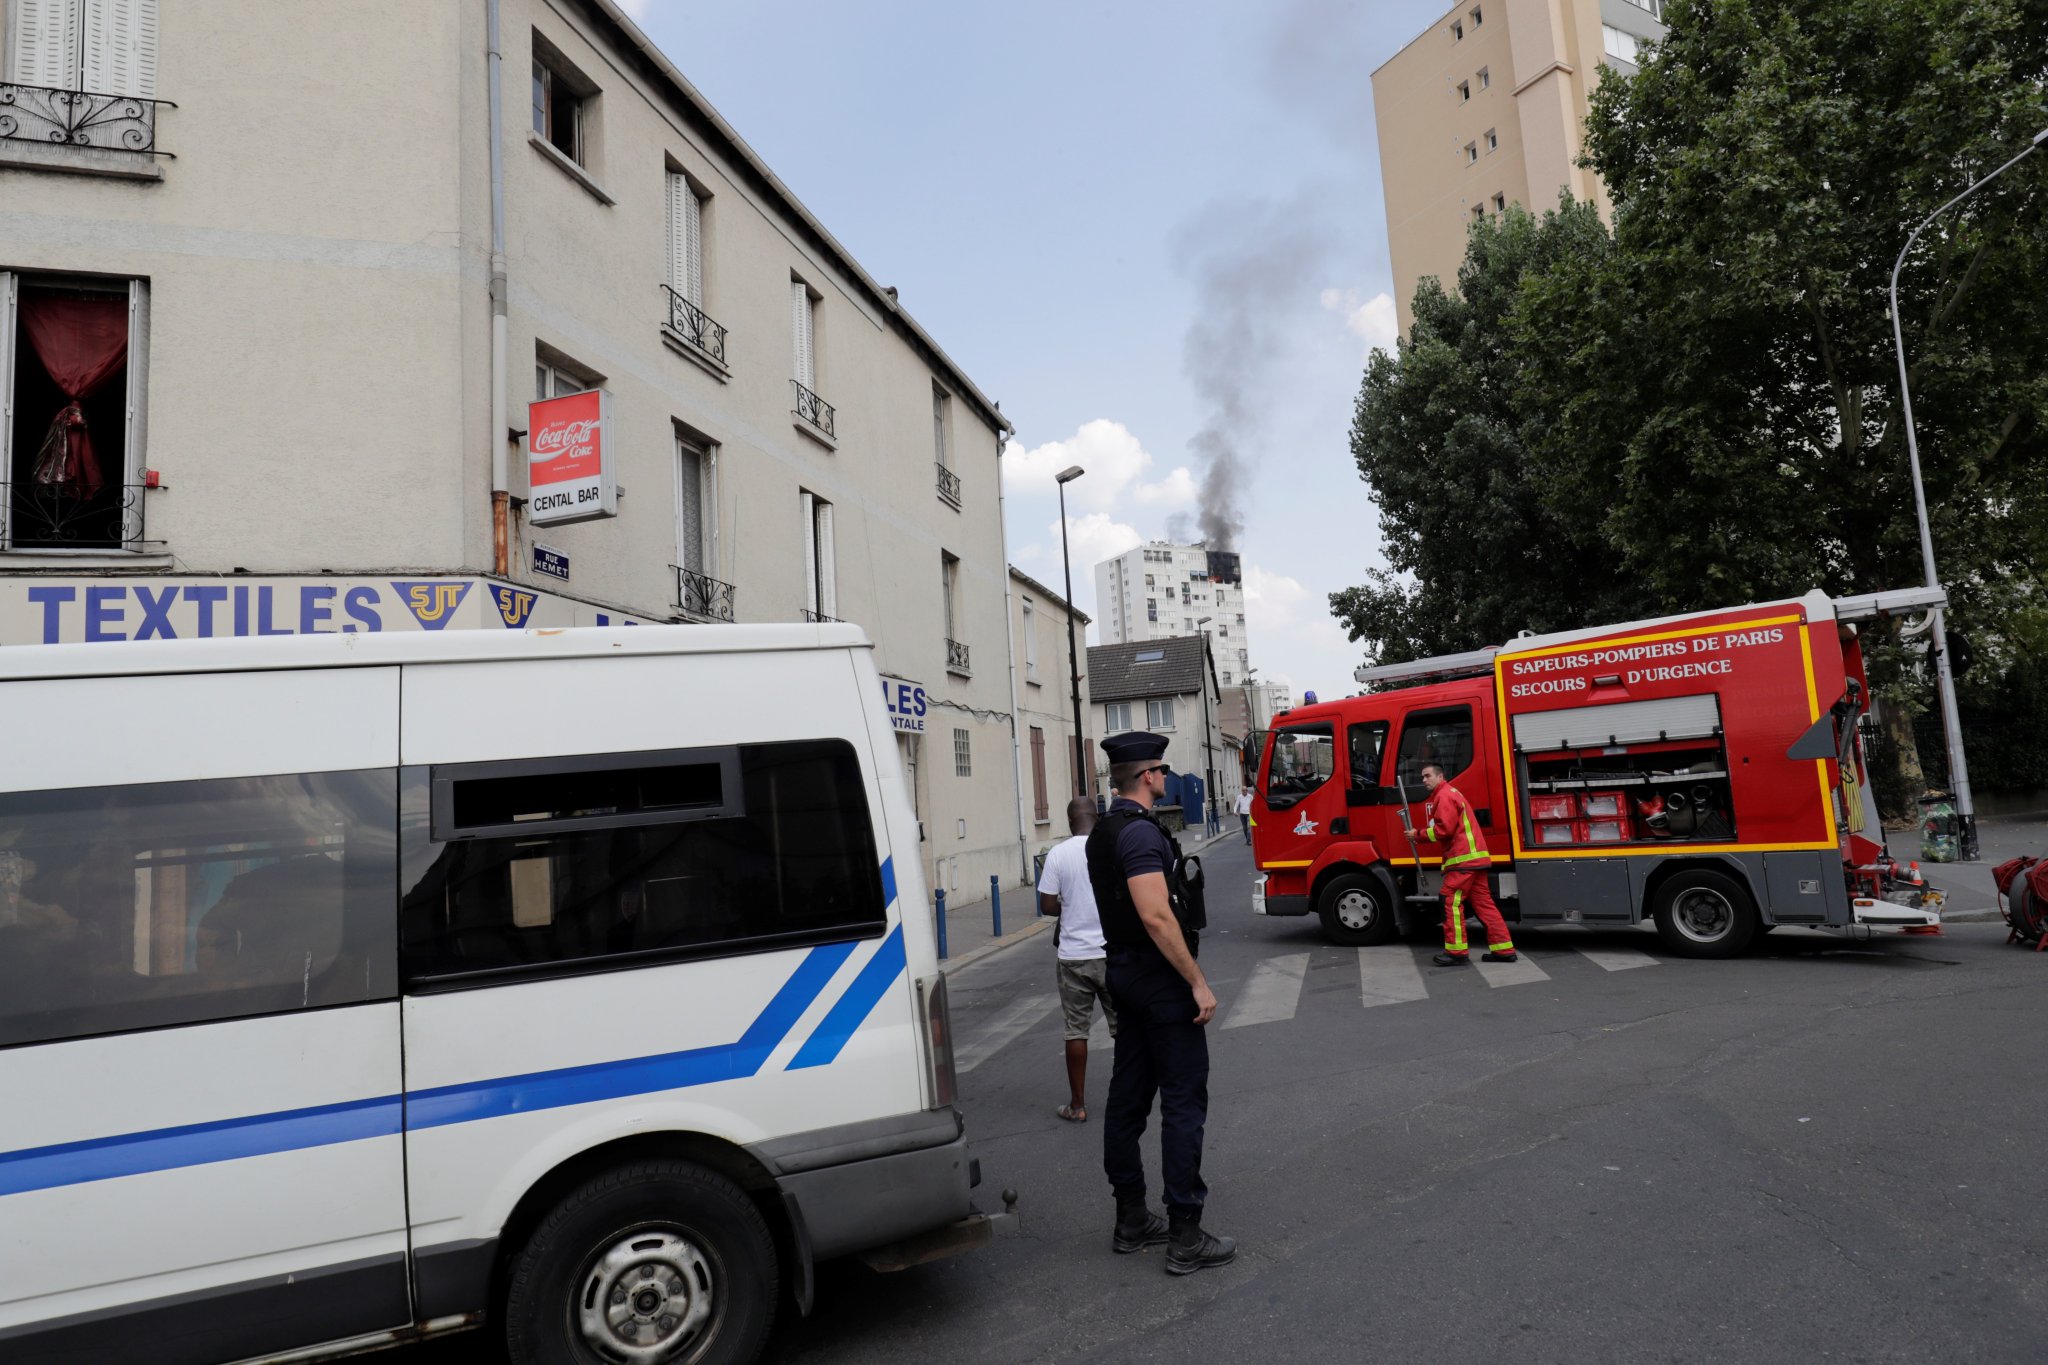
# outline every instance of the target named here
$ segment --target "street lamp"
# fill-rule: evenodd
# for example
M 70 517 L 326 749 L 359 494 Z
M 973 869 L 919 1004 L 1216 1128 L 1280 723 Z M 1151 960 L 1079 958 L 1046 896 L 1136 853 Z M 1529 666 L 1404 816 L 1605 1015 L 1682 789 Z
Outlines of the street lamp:
M 1088 759 L 1079 692 L 1078 658 L 1074 621 L 1074 598 L 1071 585 L 1071 569 L 1068 546 L 1067 517 L 1064 502 L 1064 490 L 1067 483 L 1083 475 L 1084 469 L 1076 464 L 1057 474 L 1062 540 L 1063 571 L 1065 576 L 1066 614 L 1070 661 L 1070 683 L 1075 727 L 1071 755 L 1074 796 L 1083 796 L 1088 791 L 1082 774 Z
M 1197 618 L 1196 625 L 1203 642 L 1205 667 L 1199 680 L 1204 712 L 1205 789 L 1207 796 L 1207 815 L 1205 830 L 1214 833 L 1220 817 L 1217 810 L 1209 697 L 1209 676 L 1213 668 L 1208 633 L 1202 628 L 1215 618 L 1205 616 Z
M 1939 588 L 1918 454 L 1898 298 L 1898 280 L 1905 260 L 1919 234 L 1949 210 L 2048 142 L 2048 128 L 2035 134 L 2026 148 L 1935 210 L 1913 230 L 1897 258 L 1890 279 L 1890 306 L 1901 389 L 1902 407 L 1926 587 Z M 1934 608 L 1931 613 L 1930 648 L 1934 656 L 1951 779 L 1961 824 L 1960 859 L 1975 861 L 1979 853 L 1973 801 L 1968 775 L 1942 609 Z

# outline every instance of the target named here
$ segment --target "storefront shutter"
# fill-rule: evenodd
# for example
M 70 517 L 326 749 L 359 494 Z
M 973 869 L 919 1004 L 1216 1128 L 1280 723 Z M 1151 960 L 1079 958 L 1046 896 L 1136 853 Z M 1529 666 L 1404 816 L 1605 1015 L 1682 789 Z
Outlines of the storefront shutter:
M 11 83 L 62 89 L 79 89 L 80 53 L 84 0 L 16 0 L 10 16 L 14 31 L 10 36 L 11 59 L 7 78 Z

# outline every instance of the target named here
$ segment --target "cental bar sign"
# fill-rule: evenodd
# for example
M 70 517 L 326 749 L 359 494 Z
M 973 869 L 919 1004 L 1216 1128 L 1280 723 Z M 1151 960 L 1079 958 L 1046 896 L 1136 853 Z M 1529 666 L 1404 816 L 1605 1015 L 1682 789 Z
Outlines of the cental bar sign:
M 616 516 L 616 487 L 611 459 L 611 394 L 601 389 L 593 389 L 529 403 L 528 437 L 530 502 L 526 519 L 533 525 L 558 524 Z

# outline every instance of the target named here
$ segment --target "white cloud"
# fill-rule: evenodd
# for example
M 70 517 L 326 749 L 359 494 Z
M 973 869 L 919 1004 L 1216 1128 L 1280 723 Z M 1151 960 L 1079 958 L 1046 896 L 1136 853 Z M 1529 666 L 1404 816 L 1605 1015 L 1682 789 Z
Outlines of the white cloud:
M 1324 700 L 1348 695 L 1356 688 L 1350 672 L 1361 659 L 1359 647 L 1347 639 L 1345 630 L 1330 613 L 1325 594 L 1313 591 L 1293 577 L 1264 569 L 1258 564 L 1246 564 L 1244 571 L 1247 623 L 1255 665 L 1261 660 L 1287 659 L 1295 667 L 1262 667 L 1259 674 L 1268 682 L 1285 682 L 1298 694 L 1304 688 L 1315 689 Z
M 1328 288 L 1321 291 L 1320 302 L 1325 311 L 1342 314 L 1348 330 L 1366 342 L 1367 352 L 1377 349 L 1394 355 L 1398 333 L 1398 320 L 1395 302 L 1389 293 L 1382 292 L 1362 301 L 1356 290 Z
M 1006 491 L 1013 496 L 1056 495 L 1055 476 L 1069 466 L 1080 464 L 1087 473 L 1068 485 L 1069 508 L 1102 510 L 1134 503 L 1145 507 L 1172 510 L 1195 507 L 1198 495 L 1196 482 L 1187 466 L 1178 466 L 1157 477 L 1153 472 L 1158 462 L 1124 424 L 1103 418 L 1084 423 L 1071 437 L 1009 452 L 1004 457 Z

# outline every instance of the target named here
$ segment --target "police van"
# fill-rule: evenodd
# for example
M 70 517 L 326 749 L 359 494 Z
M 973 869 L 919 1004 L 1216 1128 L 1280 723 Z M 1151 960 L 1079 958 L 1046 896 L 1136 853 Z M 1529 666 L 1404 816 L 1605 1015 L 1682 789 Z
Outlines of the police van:
M 781 1305 L 808 1311 L 813 1262 L 856 1253 L 888 1269 L 985 1242 L 997 1221 L 974 1213 L 943 990 L 919 870 L 916 828 L 865 636 L 849 625 L 393 633 L 0 649 L 0 1196 L 0 1358 L 10 1362 L 308 1359 L 488 1324 L 513 1361 L 742 1361 L 756 1356 Z

